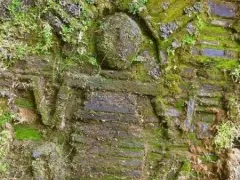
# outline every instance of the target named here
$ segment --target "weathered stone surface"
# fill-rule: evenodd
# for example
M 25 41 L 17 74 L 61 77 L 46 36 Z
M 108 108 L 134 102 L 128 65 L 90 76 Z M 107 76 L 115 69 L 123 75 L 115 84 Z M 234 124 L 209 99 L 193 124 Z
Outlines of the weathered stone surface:
M 33 111 L 38 110 L 41 122 L 26 125 L 35 127 L 42 133 L 41 140 L 33 143 L 33 140 L 13 140 L 14 146 L 7 144 L 11 151 L 8 158 L 2 159 L 11 162 L 7 177 L 0 173 L 0 179 L 97 179 L 101 180 L 114 179 L 154 179 L 158 180 L 179 179 L 216 179 L 223 178 L 220 165 L 223 155 L 218 151 L 220 161 L 216 162 L 203 157 L 214 153 L 214 147 L 211 143 L 215 127 L 224 120 L 239 121 L 239 85 L 230 78 L 229 71 L 237 73 L 239 54 L 239 12 L 238 1 L 211 0 L 198 2 L 181 0 L 165 1 L 150 0 L 146 3 L 126 0 L 86 0 L 81 1 L 71 0 L 12 0 L 11 12 L 8 0 L 0 3 L 1 24 L 0 29 L 0 52 L 5 59 L 0 61 L 0 95 L 6 102 L 5 109 L 10 109 L 9 114 L 3 113 L 0 107 L 0 136 L 5 126 L 2 122 L 11 117 L 7 128 L 11 130 L 11 124 L 26 123 L 27 115 L 22 118 L 24 113 L 32 114 L 26 108 L 20 107 L 15 111 L 14 102 L 15 98 L 23 97 L 31 99 Z M 237 160 L 233 162 L 231 158 L 232 167 L 228 166 L 230 176 L 238 178 L 235 174 L 239 171 Z M 35 97 L 24 96 L 26 91 Z M 232 93 L 232 96 L 221 97 L 226 93 Z M 22 58 L 22 53 L 30 55 Z M 30 143 L 33 148 L 26 148 Z M 0 137 L 0 152 L 2 146 Z M 0 156 L 0 171 L 2 158 Z M 14 132 L 10 137 L 14 139 Z M 42 52 L 46 48 L 48 52 Z
M 105 122 L 120 122 L 137 123 L 139 121 L 138 118 L 138 116 L 133 114 L 129 114 L 113 113 L 98 112 L 84 111 L 85 112 L 80 111 L 76 113 L 75 112 L 75 117 L 82 120 L 87 122 L 89 119 L 89 121 L 93 120 L 97 121 L 99 120 Z
M 182 70 L 181 75 L 185 78 L 191 79 L 196 77 L 196 74 L 197 70 L 193 68 L 189 68 L 191 67 L 183 69 L 183 72 Z
M 232 180 L 233 179 L 235 180 L 240 179 L 240 150 L 238 148 L 234 148 L 229 152 L 227 162 L 228 174 L 229 172 L 228 180 Z
M 137 173 L 138 178 L 142 176 L 141 168 L 143 164 L 144 144 L 142 140 L 142 129 L 135 125 L 125 126 L 128 124 L 116 123 L 102 123 L 94 124 L 84 123 L 80 123 L 75 126 L 76 129 L 75 134 L 72 134 L 72 144 L 76 149 L 76 154 L 74 155 L 72 163 L 73 163 L 74 172 L 77 176 L 86 177 L 91 177 L 92 174 L 99 173 L 103 179 L 106 178 L 106 174 L 110 174 L 121 177 L 135 178 L 136 174 L 130 174 L 128 173 L 134 170 L 138 170 L 141 173 Z
M 97 48 L 101 64 L 105 65 L 105 67 L 112 69 L 125 69 L 129 68 L 131 64 L 139 49 L 142 40 L 142 36 L 141 31 L 136 22 L 135 22 L 129 17 L 123 13 L 117 13 L 107 18 L 106 18 L 105 22 L 103 22 L 101 30 L 102 34 L 97 37 Z
M 170 23 L 162 24 L 160 27 L 160 36 L 164 39 L 166 39 L 174 32 L 179 28 L 179 23 L 177 22 L 168 22 Z
M 234 23 L 233 22 L 232 20 L 220 19 L 213 19 L 211 22 L 211 24 L 218 26 L 225 27 L 232 27 L 230 26 Z
M 58 147 L 56 144 L 52 143 L 47 143 L 38 147 L 34 150 L 32 155 L 34 159 L 32 162 L 33 173 L 35 179 L 44 180 L 48 179 L 59 180 L 57 179 L 62 180 L 66 178 L 66 174 L 67 174 L 65 167 L 65 163 L 63 153 L 61 147 Z
M 214 85 L 206 84 L 202 86 L 198 92 L 198 95 L 201 97 L 221 97 L 223 92 L 222 88 Z
M 192 127 L 193 123 L 192 120 L 193 122 L 193 116 L 195 112 L 196 100 L 193 98 L 191 98 L 188 102 L 187 109 L 187 113 L 186 118 L 183 125 L 184 130 L 191 131 L 192 131 Z
M 202 139 L 207 138 L 211 138 L 213 135 L 212 131 L 211 133 L 211 128 L 209 124 L 201 122 L 198 122 L 196 126 L 196 131 L 197 131 L 196 135 L 197 133 L 197 138 Z
M 201 98 L 199 99 L 199 103 L 200 105 L 211 106 L 220 106 L 221 105 L 221 101 L 220 100 L 222 99 L 214 98 Z
M 56 32 L 60 34 L 63 26 L 64 26 L 64 22 L 57 16 L 56 16 L 51 12 L 50 12 L 46 14 L 45 17 L 45 18 L 48 22 L 53 28 L 55 31 Z
M 168 110 L 167 108 L 166 115 L 166 116 L 173 117 L 179 117 L 181 114 L 181 112 L 174 108 L 169 108 Z
M 85 110 L 89 110 L 105 112 L 112 112 L 128 114 L 132 114 L 136 113 L 136 97 L 135 95 L 119 93 L 99 92 L 93 92 L 89 94 L 87 94 L 87 99 L 84 104 L 85 104 L 84 107 Z
M 158 89 L 158 84 L 156 83 L 144 83 L 136 81 L 128 81 L 118 80 L 106 79 L 99 76 L 89 76 L 82 74 L 77 74 L 79 75 L 75 75 L 75 77 L 71 78 L 70 79 L 71 75 L 68 75 L 68 78 L 65 79 L 69 86 L 75 88 L 87 89 L 96 90 L 105 90 L 119 92 L 124 92 L 138 94 L 155 96 L 162 92 Z
M 209 49 L 207 48 L 205 49 L 203 49 L 203 55 L 210 57 L 224 57 L 224 50 Z
M 67 122 L 66 121 L 72 118 L 72 108 L 74 103 L 72 100 L 74 95 L 73 94 L 73 90 L 70 88 L 64 85 L 62 85 L 58 93 L 58 95 L 56 103 L 56 108 L 54 114 L 54 118 L 55 118 L 57 122 L 56 121 L 56 126 L 61 129 L 65 129 L 63 128 L 65 127 Z M 75 103 L 77 103 L 76 100 Z
M 68 3 L 64 0 L 62 0 L 58 3 L 60 3 L 68 13 L 75 17 L 79 17 L 81 14 L 82 10 L 83 10 L 81 5 L 77 3 Z
M 197 122 L 199 121 L 207 123 L 213 124 L 216 119 L 216 114 L 212 113 L 202 112 L 196 112 L 194 116 L 194 118 L 196 121 Z
M 139 116 L 140 120 L 141 123 L 146 124 L 148 123 L 157 124 L 159 123 L 159 118 L 157 117 L 151 102 L 149 98 L 146 96 L 144 97 L 138 97 L 137 106 Z
M 212 14 L 217 15 L 222 17 L 226 17 L 231 18 L 229 17 L 234 17 L 236 14 L 237 7 L 233 4 L 227 3 L 221 2 L 223 3 L 219 3 L 216 1 L 212 1 L 212 0 L 208 2 L 209 6 L 210 6 L 211 12 Z

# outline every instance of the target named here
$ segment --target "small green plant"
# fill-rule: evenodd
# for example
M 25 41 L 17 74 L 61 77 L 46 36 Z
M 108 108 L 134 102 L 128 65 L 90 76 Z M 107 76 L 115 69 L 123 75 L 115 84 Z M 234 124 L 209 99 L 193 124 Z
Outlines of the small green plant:
M 239 66 L 231 71 L 230 76 L 231 76 L 233 81 L 236 83 L 240 83 L 240 64 Z
M 42 35 L 44 40 L 44 43 L 42 47 L 43 51 L 47 51 L 51 48 L 53 44 L 53 40 L 51 39 L 53 39 L 52 28 L 47 22 L 44 22 L 43 25 Z
M 189 176 L 189 175 L 191 171 L 191 163 L 189 161 L 185 161 L 185 163 L 184 161 L 180 169 L 180 174 L 184 175 L 185 176 Z
M 74 31 L 75 30 L 71 27 L 65 26 L 62 27 L 62 32 L 61 33 L 63 36 L 63 40 L 67 42 L 71 42 L 72 38 L 72 34 Z
M 89 4 L 94 4 L 95 1 L 93 0 L 87 0 L 85 1 Z
M 141 8 L 149 1 L 147 0 L 133 0 L 129 5 L 129 12 L 135 15 L 136 14 L 140 11 L 141 11 Z
M 232 148 L 234 144 L 233 143 L 235 139 L 240 137 L 240 128 L 239 126 L 235 124 L 230 121 L 227 121 L 217 126 L 217 134 L 214 139 L 214 143 L 218 149 L 230 149 Z
M 90 64 L 96 67 L 98 67 L 98 63 L 96 58 L 95 57 L 89 56 L 88 61 Z
M 200 16 L 197 16 L 197 26 L 199 30 L 203 28 L 205 25 L 204 21 L 203 20 Z
M 9 10 L 11 14 L 13 14 L 17 11 L 18 11 L 21 5 L 21 1 L 19 0 L 11 0 L 13 1 L 9 4 L 8 9 Z
M 7 122 L 9 122 L 13 117 L 14 119 L 14 115 L 13 115 L 8 112 L 4 112 L 6 113 L 1 113 L 0 118 L 0 125 L 2 125 L 6 123 Z
M 184 37 L 183 44 L 191 45 L 195 45 L 196 41 L 194 37 L 192 36 L 187 35 L 187 36 Z
M 175 56 L 175 49 L 173 49 L 170 47 L 168 47 L 167 50 L 167 54 L 170 56 Z

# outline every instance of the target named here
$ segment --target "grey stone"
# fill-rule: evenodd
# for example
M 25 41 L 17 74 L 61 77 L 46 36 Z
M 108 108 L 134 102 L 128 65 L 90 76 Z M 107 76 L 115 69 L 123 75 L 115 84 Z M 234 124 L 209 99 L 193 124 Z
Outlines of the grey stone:
M 169 2 L 163 2 L 162 4 L 162 8 L 165 12 L 169 7 Z
M 46 125 L 53 125 L 53 122 L 51 121 L 51 117 L 50 113 L 51 109 L 49 105 L 49 102 L 46 93 L 45 94 L 46 83 L 45 79 L 42 77 L 35 77 L 32 79 L 33 85 L 33 90 L 34 96 L 37 106 L 39 112 L 41 116 L 42 123 Z
M 122 166 L 125 167 L 123 166 L 129 167 L 140 168 L 142 165 L 142 160 L 138 160 L 134 159 L 132 160 L 120 160 L 120 166 Z
M 201 54 L 199 49 L 198 51 L 198 49 L 194 47 L 194 48 L 191 49 L 191 54 L 194 55 L 200 55 Z
M 158 53 L 160 54 L 161 62 L 162 64 L 166 64 L 167 62 L 168 56 L 166 52 L 162 50 Z
M 211 0 L 211 1 L 208 2 L 210 9 L 212 14 L 223 17 L 229 17 L 227 18 L 234 17 L 236 13 L 236 6 L 234 4 L 226 3 L 218 3 Z
M 199 96 L 202 97 L 221 97 L 223 92 L 223 89 L 222 88 L 215 85 L 207 84 L 203 85 L 202 85 L 199 90 L 198 93 Z
M 198 122 L 197 125 L 196 129 L 197 133 L 196 134 L 198 139 L 210 138 L 214 135 L 211 133 L 210 127 L 211 128 L 209 124 L 201 122 Z
M 200 43 L 205 45 L 216 46 L 220 45 L 220 42 L 218 41 L 211 41 L 201 40 Z
M 220 99 L 210 98 L 201 98 L 200 97 L 199 102 L 200 105 L 209 106 L 219 106 L 220 104 Z
M 192 98 L 188 101 L 187 108 L 187 113 L 186 118 L 183 125 L 184 129 L 185 130 L 189 131 L 192 130 L 193 117 L 195 110 L 196 100 L 193 98 Z
M 160 36 L 164 39 L 166 39 L 172 34 L 179 28 L 178 22 L 168 22 L 170 23 L 162 24 L 160 27 Z
M 87 95 L 87 99 L 85 103 L 84 109 L 87 110 L 99 111 L 104 112 L 112 112 L 130 114 L 135 114 L 136 112 L 136 96 L 134 95 L 121 93 L 101 92 L 93 92 Z
M 216 114 L 214 113 L 200 112 L 196 110 L 197 111 L 194 116 L 194 118 L 196 121 L 196 122 L 200 121 L 198 122 L 210 123 L 210 124 L 214 123 L 214 122 L 216 119 Z
M 79 17 L 82 11 L 82 8 L 80 4 L 74 3 L 70 3 L 72 4 L 66 4 L 64 7 L 68 13 L 69 13 L 73 16 L 75 17 Z
M 159 122 L 159 121 L 158 117 L 157 117 L 153 107 L 152 108 L 152 104 L 149 98 L 145 96 L 141 96 L 143 97 L 138 97 L 138 103 L 137 107 L 138 107 L 139 118 L 141 117 L 142 124 L 143 123 L 151 123 L 158 124 Z
M 177 109 L 173 108 L 170 108 L 166 110 L 166 116 L 175 117 L 179 117 L 181 115 L 181 111 L 180 113 Z
M 69 73 L 65 78 L 65 81 L 68 85 L 69 86 L 73 88 L 77 88 L 89 90 L 102 90 L 120 92 L 132 93 L 136 94 L 147 95 L 155 96 L 162 92 L 159 91 L 158 84 L 156 83 L 144 83 L 136 81 L 132 81 L 116 80 L 103 78 L 99 76 L 89 76 L 82 74 L 73 74 Z
M 213 57 L 224 57 L 225 55 L 224 50 L 220 50 L 214 49 L 205 48 L 205 50 L 204 48 L 202 52 L 204 56 Z
M 212 25 L 224 27 L 231 27 L 233 23 L 233 21 L 232 20 L 224 19 L 213 19 L 211 22 Z
M 56 32 L 60 34 L 62 30 L 63 25 L 64 27 L 64 22 L 62 22 L 62 20 L 58 17 L 53 14 L 53 13 L 50 12 L 46 14 L 45 17 L 45 18 L 48 22 L 53 28 L 55 31 Z
M 117 13 L 113 15 L 108 17 L 102 24 L 101 29 L 102 34 L 97 37 L 97 48 L 99 59 L 104 67 L 112 69 L 125 69 L 129 68 L 133 60 L 139 51 L 139 47 L 142 41 L 142 34 L 140 29 L 137 23 L 130 18 L 130 17 L 123 13 Z
M 192 24 L 194 23 L 188 23 L 186 27 L 187 32 L 191 35 L 195 35 L 197 31 L 197 27 L 194 25 Z
M 181 47 L 181 43 L 179 41 L 175 40 L 174 40 L 171 45 L 173 49 L 177 49 L 177 48 Z
M 135 123 L 139 123 L 138 116 L 137 116 L 133 114 L 129 114 L 113 113 L 97 112 L 87 111 L 81 112 L 82 111 L 75 113 L 76 118 L 80 119 L 86 122 L 90 121 L 91 120 L 96 121 L 100 120 L 104 122 L 122 122 Z
M 35 179 L 43 180 L 47 179 L 60 180 L 64 180 L 66 176 L 67 173 L 65 167 L 65 162 L 63 156 L 63 152 L 62 148 L 53 143 L 45 143 L 34 149 L 32 155 L 36 159 L 32 161 L 33 174 Z
M 197 13 L 201 12 L 202 10 L 202 3 L 200 2 L 196 2 L 192 7 L 188 7 L 184 8 L 184 13 L 190 17 L 194 14 Z
M 228 178 L 228 180 L 233 180 L 237 179 L 236 180 L 240 179 L 240 150 L 238 148 L 234 148 L 228 153 L 227 164 L 226 162 L 227 166 L 227 168 L 226 166 L 229 175 Z

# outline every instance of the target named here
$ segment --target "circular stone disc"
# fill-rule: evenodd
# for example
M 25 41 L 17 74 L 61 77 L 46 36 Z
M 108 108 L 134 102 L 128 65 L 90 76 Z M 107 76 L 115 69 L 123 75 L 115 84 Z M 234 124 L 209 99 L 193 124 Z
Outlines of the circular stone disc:
M 132 62 L 139 50 L 139 47 L 142 41 L 142 34 L 138 24 L 134 21 L 127 15 L 123 13 L 117 13 L 111 16 L 110 16 L 102 23 L 101 28 L 101 35 L 97 36 L 97 49 L 100 60 L 103 67 L 111 69 L 116 69 L 120 70 L 129 68 Z

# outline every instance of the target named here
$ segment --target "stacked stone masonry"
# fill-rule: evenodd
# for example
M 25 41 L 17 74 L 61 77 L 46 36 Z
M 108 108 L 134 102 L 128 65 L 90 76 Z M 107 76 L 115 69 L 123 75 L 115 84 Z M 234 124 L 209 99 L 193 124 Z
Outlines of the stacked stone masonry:
M 34 12 L 40 8 L 47 7 L 40 17 L 44 27 L 48 27 L 45 23 L 49 25 L 54 37 L 52 41 L 56 42 L 50 52 L 29 55 L 13 63 L 3 60 L 0 65 L 0 118 L 1 132 L 9 131 L 9 153 L 3 152 L 7 155 L 0 159 L 0 179 L 36 179 L 43 180 L 86 179 L 129 179 L 144 180 L 157 179 L 161 180 L 180 179 L 224 179 L 235 180 L 239 179 L 239 140 L 235 139 L 232 150 L 218 150 L 214 142 L 218 126 L 227 121 L 239 122 L 240 113 L 240 100 L 239 77 L 231 76 L 232 69 L 240 67 L 239 20 L 240 2 L 217 0 L 195 1 L 172 0 L 166 1 L 152 0 L 144 1 L 116 0 L 58 1 L 50 0 L 45 4 L 41 1 L 14 1 L 0 2 L 1 21 L 6 22 L 12 18 L 13 9 L 26 12 L 29 7 Z M 9 122 L 5 124 L 5 111 L 12 115 Z M 31 40 L 26 36 L 29 45 L 35 43 L 34 34 Z M 0 154 L 6 145 L 0 140 Z M 0 53 L 5 54 L 5 46 L 1 45 Z M 1 174 L 4 164 L 8 164 L 7 169 Z M 17 41 L 25 35 L 20 33 Z M 16 8 L 19 2 L 23 8 Z M 11 53 L 8 60 L 15 56 Z M 29 35 L 35 32 L 30 30 Z M 1 35 L 1 41 L 5 42 Z

